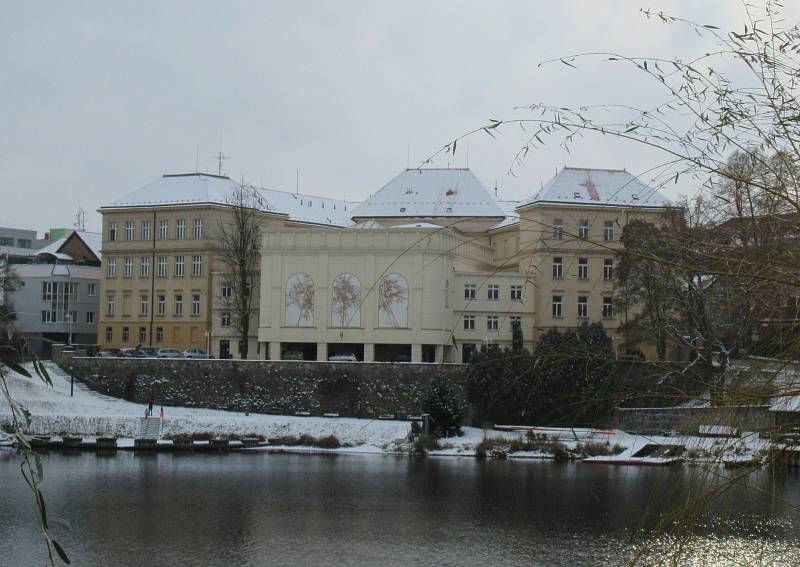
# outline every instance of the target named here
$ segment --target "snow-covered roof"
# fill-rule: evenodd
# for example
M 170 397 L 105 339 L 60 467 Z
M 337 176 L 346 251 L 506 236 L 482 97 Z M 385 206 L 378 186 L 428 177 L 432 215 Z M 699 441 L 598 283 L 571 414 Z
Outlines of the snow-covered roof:
M 201 173 L 166 175 L 101 208 L 106 209 L 138 207 L 210 204 L 227 204 L 229 198 L 239 185 L 228 177 Z M 254 187 L 262 199 L 262 211 L 286 215 L 292 221 L 337 226 L 352 226 L 350 218 L 352 210 L 357 203 L 342 200 Z
M 67 236 L 63 236 L 59 238 L 51 242 L 51 243 L 37 251 L 37 255 L 44 254 L 58 255 L 61 247 L 66 241 L 68 237 Z M 66 256 L 65 254 L 61 254 L 62 256 Z
M 537 204 L 601 205 L 610 206 L 639 207 L 661 207 L 670 205 L 670 201 L 655 189 L 647 185 L 625 170 L 580 168 L 565 167 L 546 183 L 536 195 L 520 202 L 519 208 Z
M 60 251 L 73 234 L 80 238 L 95 256 L 100 260 L 101 256 L 100 248 L 102 236 L 100 233 L 96 233 L 76 230 L 51 242 L 50 244 L 36 251 L 36 255 L 51 255 L 59 260 L 70 261 L 74 259 L 69 255 Z
M 101 254 L 102 234 L 100 233 L 81 231 L 76 231 L 78 235 L 97 258 L 101 259 Z
M 492 230 L 503 228 L 519 223 L 519 215 L 516 211 L 520 204 L 520 201 L 500 200 L 496 202 L 504 212 L 506 216 L 502 221 L 491 227 Z
M 351 215 L 355 218 L 408 218 L 477 217 L 502 218 L 506 215 L 487 190 L 469 169 L 424 169 L 407 169 L 398 175 L 355 209 Z

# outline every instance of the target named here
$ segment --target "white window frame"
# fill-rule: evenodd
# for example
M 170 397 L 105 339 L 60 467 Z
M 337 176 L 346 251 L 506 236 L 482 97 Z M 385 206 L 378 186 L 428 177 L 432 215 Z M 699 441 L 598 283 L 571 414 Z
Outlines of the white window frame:
M 615 318 L 615 311 L 614 307 L 613 298 L 609 297 L 603 297 L 603 311 L 602 315 L 603 319 L 611 319 Z
M 604 241 L 614 241 L 614 221 L 604 221 Z
M 226 328 L 230 327 L 231 325 L 231 314 L 228 312 L 223 312 L 221 315 L 221 327 Z
M 192 294 L 191 307 L 191 316 L 200 316 L 200 294 Z
M 144 316 L 149 314 L 149 294 L 140 294 L 140 315 Z
M 92 297 L 96 296 L 96 284 L 94 283 L 88 283 L 87 286 L 87 296 Z
M 108 226 L 108 241 L 113 242 L 117 240 L 117 223 L 115 222 L 110 222 Z
M 499 331 L 499 317 L 496 315 L 487 315 L 486 320 L 486 327 L 487 331 L 491 331 L 494 332 Z
M 156 333 L 155 342 L 158 343 L 163 343 L 164 339 L 164 328 L 162 327 L 157 327 L 156 329 Z
M 158 258 L 156 275 L 160 278 L 163 278 L 167 276 L 167 256 L 159 256 Z
M 509 328 L 513 333 L 514 327 L 514 323 L 515 321 L 519 321 L 521 327 L 522 323 L 522 318 L 521 316 L 511 315 L 513 316 L 509 316 Z
M 553 279 L 563 279 L 563 267 L 564 263 L 563 260 L 563 256 L 559 256 L 557 257 L 553 257 L 552 271 L 552 275 Z
M 149 220 L 142 220 L 141 223 L 141 240 L 145 241 L 149 241 L 151 238 L 152 222 Z
M 578 230 L 579 238 L 584 239 L 589 239 L 589 219 L 579 219 L 579 228 Z
M 499 300 L 499 292 L 500 286 L 496 284 L 489 284 L 487 287 L 487 299 L 491 301 L 495 301 Z
M 475 315 L 463 315 L 463 329 L 466 331 L 475 331 Z
M 123 268 L 123 278 L 131 278 L 133 273 L 133 257 L 124 257 Z
M 115 303 L 116 303 L 114 294 L 107 294 L 106 301 L 106 315 L 110 317 L 114 316 L 115 307 Z
M 589 267 L 588 258 L 578 258 L 578 280 L 589 280 Z
M 174 294 L 174 314 L 177 316 L 183 316 L 183 301 L 182 294 Z
M 577 311 L 577 317 L 580 319 L 588 319 L 589 307 L 589 296 L 578 296 Z
M 603 273 L 603 277 L 604 281 L 609 281 L 613 280 L 614 264 L 613 259 L 609 258 L 605 258 L 604 260 Z
M 226 299 L 230 298 L 232 295 L 232 288 L 230 285 L 226 284 L 222 284 L 221 286 L 220 293 L 221 298 Z
M 150 273 L 150 256 L 142 256 L 140 263 L 140 277 L 149 277 Z
M 86 324 L 93 325 L 96 323 L 95 318 L 95 312 L 93 311 L 87 311 L 86 314 Z
M 477 288 L 476 284 L 465 284 L 464 289 L 464 300 L 472 300 L 476 299 Z
M 122 342 L 125 344 L 129 343 L 130 339 L 130 331 L 128 326 L 122 328 Z
M 175 257 L 175 264 L 174 273 L 175 277 L 184 277 L 184 255 L 180 255 Z
M 563 318 L 563 295 L 552 295 L 551 300 L 551 316 L 558 319 Z
M 192 276 L 197 277 L 202 276 L 202 263 L 203 258 L 202 255 L 192 255 Z
M 522 285 L 510 285 L 510 299 L 513 301 L 522 301 L 523 287 Z
M 202 239 L 204 231 L 204 222 L 203 218 L 195 218 L 193 228 L 193 239 Z
M 186 238 L 186 219 L 176 219 L 175 226 L 175 238 L 178 240 L 182 240 Z
M 161 218 L 163 219 L 159 219 L 159 225 L 158 230 L 159 230 L 158 234 L 159 240 L 167 240 L 169 232 L 169 223 L 168 219 Z
M 563 218 L 553 218 L 553 238 L 556 240 L 564 240 L 564 223 Z
M 106 276 L 109 278 L 116 278 L 116 257 L 109 257 L 107 261 L 107 271 Z
M 135 226 L 134 221 L 125 221 L 125 240 L 130 241 L 134 240 L 135 232 Z

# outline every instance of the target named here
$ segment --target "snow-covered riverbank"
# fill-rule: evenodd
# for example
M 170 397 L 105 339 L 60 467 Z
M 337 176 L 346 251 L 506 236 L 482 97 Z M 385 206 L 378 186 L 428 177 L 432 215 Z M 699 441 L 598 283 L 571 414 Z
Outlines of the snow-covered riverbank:
M 262 449 L 272 451 L 359 453 L 408 453 L 411 449 L 408 439 L 411 423 L 402 421 L 267 415 L 194 408 L 166 408 L 162 434 L 166 436 L 182 433 L 209 433 L 213 435 L 262 436 L 266 439 L 335 436 L 343 446 L 335 450 L 293 446 L 272 446 Z M 144 416 L 145 406 L 98 394 L 76 380 L 74 387 L 74 396 L 70 397 L 70 376 L 54 364 L 45 363 L 53 381 L 52 389 L 36 377 L 30 379 L 13 372 L 6 372 L 12 396 L 28 408 L 32 415 L 30 433 L 50 435 L 74 435 L 90 437 L 108 435 L 131 439 L 137 435 L 140 418 Z M 610 448 L 616 446 L 618 459 L 628 459 L 648 444 L 677 444 L 685 446 L 687 455 L 694 460 L 746 459 L 768 450 L 768 442 L 753 434 L 745 434 L 737 438 L 669 437 L 631 435 L 618 430 L 604 432 L 587 430 L 550 429 L 546 437 L 561 445 L 575 457 L 580 455 L 581 444 L 605 444 Z M 525 444 L 526 432 L 485 430 L 465 427 L 462 436 L 440 440 L 439 447 L 428 450 L 430 456 L 452 456 L 475 457 L 489 441 L 503 457 L 521 459 L 553 458 L 553 452 L 538 450 L 514 449 L 513 442 Z M 9 408 L 3 398 L 0 402 L 0 423 L 9 422 Z

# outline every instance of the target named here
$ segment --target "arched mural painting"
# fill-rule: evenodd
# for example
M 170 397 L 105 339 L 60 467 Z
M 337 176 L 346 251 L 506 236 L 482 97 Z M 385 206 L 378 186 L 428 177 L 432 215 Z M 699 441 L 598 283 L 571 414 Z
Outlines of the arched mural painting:
M 295 273 L 288 278 L 286 286 L 285 305 L 285 325 L 297 327 L 309 327 L 314 325 L 314 281 L 310 276 L 304 273 Z
M 398 274 L 389 274 L 382 279 L 378 291 L 378 305 L 379 309 L 378 318 L 378 326 L 384 328 L 408 328 L 408 311 L 409 291 L 408 284 L 405 278 Z
M 361 327 L 361 321 L 360 317 L 361 287 L 359 279 L 355 275 L 348 273 L 344 273 L 337 276 L 333 281 L 332 286 L 331 309 L 331 317 L 332 327 L 342 328 L 349 327 Z

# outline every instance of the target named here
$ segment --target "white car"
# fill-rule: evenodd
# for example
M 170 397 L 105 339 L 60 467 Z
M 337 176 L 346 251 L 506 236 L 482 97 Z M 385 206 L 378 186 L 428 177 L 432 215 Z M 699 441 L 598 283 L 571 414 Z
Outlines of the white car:
M 175 349 L 167 348 L 160 348 L 156 357 L 161 358 L 183 358 L 183 354 L 179 351 Z
M 347 362 L 357 362 L 358 360 L 356 356 L 352 353 L 337 353 L 328 357 L 328 361 Z
M 190 359 L 208 359 L 209 355 L 204 351 L 199 350 L 195 349 L 187 349 L 182 352 L 183 358 Z

